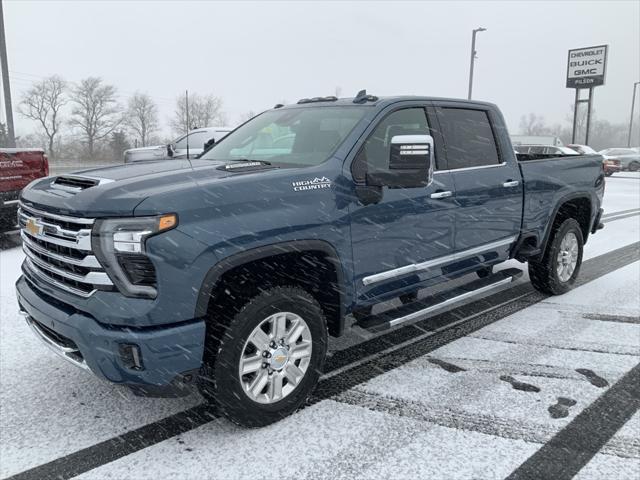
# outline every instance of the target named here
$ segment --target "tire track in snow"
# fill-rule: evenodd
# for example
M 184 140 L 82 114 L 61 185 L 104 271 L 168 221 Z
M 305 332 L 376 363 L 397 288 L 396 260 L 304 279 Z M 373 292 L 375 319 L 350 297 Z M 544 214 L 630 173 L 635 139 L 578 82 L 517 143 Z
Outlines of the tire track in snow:
M 594 342 L 579 342 L 564 341 L 561 339 L 557 339 L 553 342 L 541 342 L 529 337 L 519 337 L 516 335 L 508 335 L 502 332 L 485 332 L 481 333 L 475 333 L 468 336 L 482 340 L 511 344 L 545 347 L 555 349 L 574 351 L 581 351 L 607 354 L 633 356 L 640 356 L 640 346 L 607 344 L 604 348 L 600 343 Z
M 387 395 L 381 395 L 367 391 L 358 387 L 335 396 L 332 400 L 358 407 L 406 418 L 410 418 L 428 424 L 434 424 L 448 428 L 471 431 L 512 440 L 521 440 L 532 443 L 545 444 L 558 433 L 558 429 L 550 425 L 539 424 L 535 425 L 527 424 L 509 419 L 475 412 L 471 413 L 460 409 L 438 405 L 431 405 Z M 614 437 L 598 453 L 618 456 L 624 458 L 640 459 L 640 439 L 631 437 Z M 425 425 L 423 429 L 428 430 L 431 425 Z

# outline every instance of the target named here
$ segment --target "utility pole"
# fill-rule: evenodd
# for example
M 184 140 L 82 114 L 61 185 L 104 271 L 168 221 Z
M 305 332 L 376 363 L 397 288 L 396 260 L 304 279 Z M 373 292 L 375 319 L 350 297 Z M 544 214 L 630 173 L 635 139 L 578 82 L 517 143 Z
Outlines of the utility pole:
M 470 60 L 469 83 L 468 92 L 468 99 L 471 100 L 472 96 L 473 78 L 474 68 L 474 64 L 476 56 L 476 51 L 475 47 L 476 39 L 476 34 L 479 32 L 486 31 L 486 29 L 482 27 L 473 30 L 472 34 L 471 55 Z
M 187 159 L 188 161 L 190 156 L 189 141 L 189 103 L 188 90 L 186 90 L 185 93 L 186 115 L 186 143 Z
M 634 113 L 635 102 L 636 94 L 636 89 L 640 82 L 635 82 L 633 88 L 633 92 L 631 108 L 631 114 L 629 124 L 628 138 L 627 147 L 631 147 L 632 130 Z
M 15 147 L 15 133 L 13 119 L 11 96 L 9 76 L 8 63 L 6 44 L 6 39 L 4 26 L 3 7 L 2 0 L 0 0 L 0 57 L 2 80 L 4 95 L 4 103 L 5 105 L 9 147 Z

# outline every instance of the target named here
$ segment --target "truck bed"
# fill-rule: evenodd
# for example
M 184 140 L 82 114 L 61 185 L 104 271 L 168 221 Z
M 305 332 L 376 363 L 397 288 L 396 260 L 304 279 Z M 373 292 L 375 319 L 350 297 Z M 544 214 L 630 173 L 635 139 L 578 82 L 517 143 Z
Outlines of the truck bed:
M 591 192 L 592 196 L 602 197 L 604 193 L 604 172 L 602 155 L 584 155 L 558 156 L 519 154 L 517 158 L 524 182 L 523 234 L 529 232 L 538 234 L 539 238 L 543 238 L 551 226 L 551 220 L 555 215 L 556 211 L 555 207 L 573 197 L 577 198 L 586 195 L 584 192 Z M 592 222 L 598 212 L 591 212 Z M 593 205 L 600 204 L 591 198 Z

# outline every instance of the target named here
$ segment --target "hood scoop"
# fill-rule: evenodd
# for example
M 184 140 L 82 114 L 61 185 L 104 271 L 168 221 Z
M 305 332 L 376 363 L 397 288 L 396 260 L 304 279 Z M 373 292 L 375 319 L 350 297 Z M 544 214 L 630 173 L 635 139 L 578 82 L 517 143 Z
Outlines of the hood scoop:
M 95 186 L 113 181 L 109 179 L 91 177 L 69 176 L 59 176 L 51 183 L 51 187 L 67 191 L 76 193 Z

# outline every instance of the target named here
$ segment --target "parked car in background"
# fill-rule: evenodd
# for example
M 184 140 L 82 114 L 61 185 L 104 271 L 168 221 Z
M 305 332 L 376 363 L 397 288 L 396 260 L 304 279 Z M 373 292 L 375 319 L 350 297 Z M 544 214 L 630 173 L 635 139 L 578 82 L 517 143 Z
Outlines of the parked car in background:
M 510 135 L 511 141 L 513 146 L 522 145 L 539 145 L 560 146 L 564 145 L 563 141 L 557 136 L 543 135 L 538 136 L 534 135 Z
M 576 151 L 568 147 L 560 146 L 529 145 L 515 145 L 514 148 L 516 152 L 520 154 L 543 155 L 565 156 L 570 155 L 581 155 Z
M 606 176 L 610 176 L 617 172 L 621 171 L 620 162 L 614 159 L 607 159 L 603 157 L 604 170 Z M 585 155 L 594 154 L 598 154 L 598 152 L 592 148 L 586 145 L 574 144 L 570 144 L 566 147 L 570 148 L 580 154 Z
M 574 144 L 568 144 L 570 145 L 565 145 L 569 148 L 570 148 L 583 155 L 594 154 L 598 154 L 598 152 L 594 149 L 586 145 Z
M 612 160 L 618 161 L 620 166 L 621 170 L 635 172 L 640 170 L 640 152 L 639 152 L 632 148 L 623 148 L 616 147 L 612 148 L 608 148 L 597 152 L 602 155 L 605 161 Z
M 33 180 L 43 177 L 48 176 L 49 172 L 48 160 L 42 149 L 36 148 L 0 148 L 0 233 L 17 226 L 18 199 L 22 189 Z
M 140 161 L 158 160 L 162 160 L 185 156 L 186 158 L 187 150 L 187 142 L 189 145 L 189 154 L 194 157 L 204 152 L 205 144 L 211 144 L 211 140 L 217 142 L 229 133 L 233 129 L 226 127 L 208 127 L 204 128 L 195 129 L 184 135 L 167 145 L 161 145 L 129 149 L 124 152 L 124 163 L 132 163 Z

